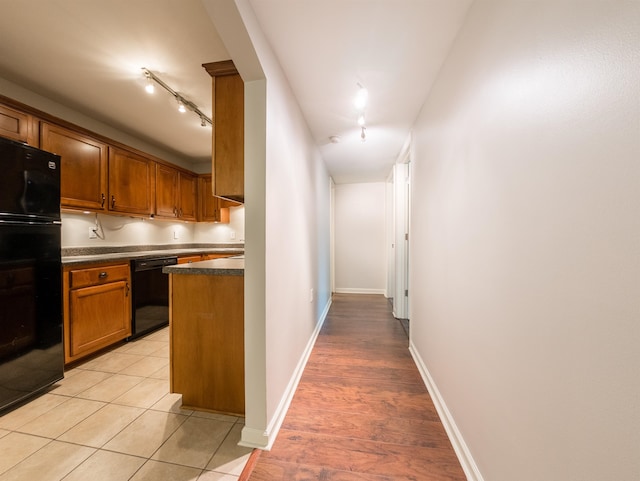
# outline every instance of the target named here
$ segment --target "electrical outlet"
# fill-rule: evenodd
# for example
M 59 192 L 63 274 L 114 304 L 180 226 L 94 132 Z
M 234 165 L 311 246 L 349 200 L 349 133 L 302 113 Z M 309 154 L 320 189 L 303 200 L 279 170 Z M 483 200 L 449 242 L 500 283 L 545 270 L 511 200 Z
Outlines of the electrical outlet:
M 96 230 L 97 228 L 93 226 L 92 225 L 89 229 L 89 239 L 93 239 L 97 238 L 97 232 Z
M 177 240 L 178 238 L 179 240 L 179 234 L 177 230 L 174 230 L 173 233 L 173 239 Z
M 230 230 L 230 238 L 231 240 L 235 240 L 236 238 L 236 232 L 232 230 L 231 232 Z

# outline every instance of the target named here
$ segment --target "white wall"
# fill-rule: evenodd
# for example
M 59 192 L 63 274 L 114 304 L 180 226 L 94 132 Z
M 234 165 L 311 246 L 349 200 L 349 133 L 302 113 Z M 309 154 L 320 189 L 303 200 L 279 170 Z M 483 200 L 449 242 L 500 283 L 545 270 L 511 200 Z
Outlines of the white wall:
M 94 239 L 89 239 L 89 231 L 96 226 L 96 214 L 68 213 L 62 213 L 62 247 L 98 247 L 130 245 L 134 246 L 147 245 L 163 245 L 193 243 L 238 243 L 244 241 L 244 207 L 230 207 L 230 224 L 209 223 L 177 222 L 162 220 L 151 220 L 143 218 L 97 214 L 98 232 L 99 236 Z
M 330 181 L 329 176 L 294 97 L 277 61 L 263 35 L 248 0 L 204 0 L 205 5 L 218 32 L 245 82 L 245 209 L 247 225 L 245 247 L 245 282 L 246 418 L 241 441 L 247 445 L 269 447 L 274 440 L 303 367 L 330 303 Z
M 413 151 L 411 344 L 414 353 L 448 412 L 454 428 L 486 481 L 633 481 L 640 477 L 640 1 L 476 0 L 415 126 Z
M 385 182 L 369 183 L 336 184 L 335 191 L 335 291 L 341 293 L 361 293 L 386 294 L 386 246 L 385 216 L 387 208 L 385 204 L 386 186 Z

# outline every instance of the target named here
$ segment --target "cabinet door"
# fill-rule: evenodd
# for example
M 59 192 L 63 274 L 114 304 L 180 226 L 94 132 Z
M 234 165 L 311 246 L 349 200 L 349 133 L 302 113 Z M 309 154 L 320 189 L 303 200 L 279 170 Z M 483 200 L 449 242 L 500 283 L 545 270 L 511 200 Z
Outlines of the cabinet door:
M 140 155 L 110 146 L 109 151 L 109 211 L 133 214 L 151 215 L 154 211 L 155 197 L 155 162 Z
M 197 262 L 203 260 L 202 256 L 200 255 L 196 255 L 192 256 L 178 257 L 178 264 L 183 264 Z
M 7 138 L 23 142 L 28 142 L 28 132 L 29 118 L 28 114 L 23 113 L 5 106 L 0 105 L 0 135 Z
M 43 122 L 41 126 L 41 149 L 61 155 L 61 206 L 66 207 L 99 211 L 106 210 L 106 197 L 107 145 L 91 138 L 64 128 Z
M 211 175 L 206 174 L 199 177 L 200 186 L 199 191 L 199 202 L 200 206 L 199 217 L 199 221 L 229 223 L 229 208 L 222 208 L 222 200 L 219 198 L 214 196 L 212 192 L 213 187 Z
M 69 351 L 72 360 L 123 339 L 131 334 L 131 328 L 129 287 L 127 281 L 119 281 L 106 284 L 72 290 L 70 294 Z
M 244 85 L 240 76 L 236 74 L 213 78 L 213 104 L 214 112 L 212 168 L 215 195 L 243 202 L 244 198 Z
M 179 217 L 184 220 L 188 220 L 197 221 L 197 177 L 180 172 L 179 179 Z
M 156 216 L 160 217 L 173 218 L 177 217 L 178 213 L 178 177 L 179 175 L 177 170 L 165 165 L 157 164 L 156 169 Z

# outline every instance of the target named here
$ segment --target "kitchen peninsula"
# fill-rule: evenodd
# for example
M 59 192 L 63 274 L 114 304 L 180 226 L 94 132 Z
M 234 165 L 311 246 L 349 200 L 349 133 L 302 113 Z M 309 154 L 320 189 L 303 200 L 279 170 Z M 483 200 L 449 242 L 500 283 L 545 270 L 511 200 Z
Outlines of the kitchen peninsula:
M 164 267 L 163 272 L 170 274 L 169 295 L 170 323 L 170 391 L 182 394 L 183 408 L 209 411 L 242 416 L 245 410 L 244 385 L 244 257 L 239 256 Z

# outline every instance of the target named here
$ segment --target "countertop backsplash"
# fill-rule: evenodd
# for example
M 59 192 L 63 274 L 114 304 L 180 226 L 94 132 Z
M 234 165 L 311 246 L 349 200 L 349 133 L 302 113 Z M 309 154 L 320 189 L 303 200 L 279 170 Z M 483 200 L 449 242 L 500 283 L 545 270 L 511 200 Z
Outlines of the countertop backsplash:
M 62 213 L 62 248 L 164 245 L 205 244 L 233 244 L 244 243 L 244 206 L 230 208 L 230 224 L 225 224 L 202 222 L 193 222 L 158 220 L 90 213 Z

